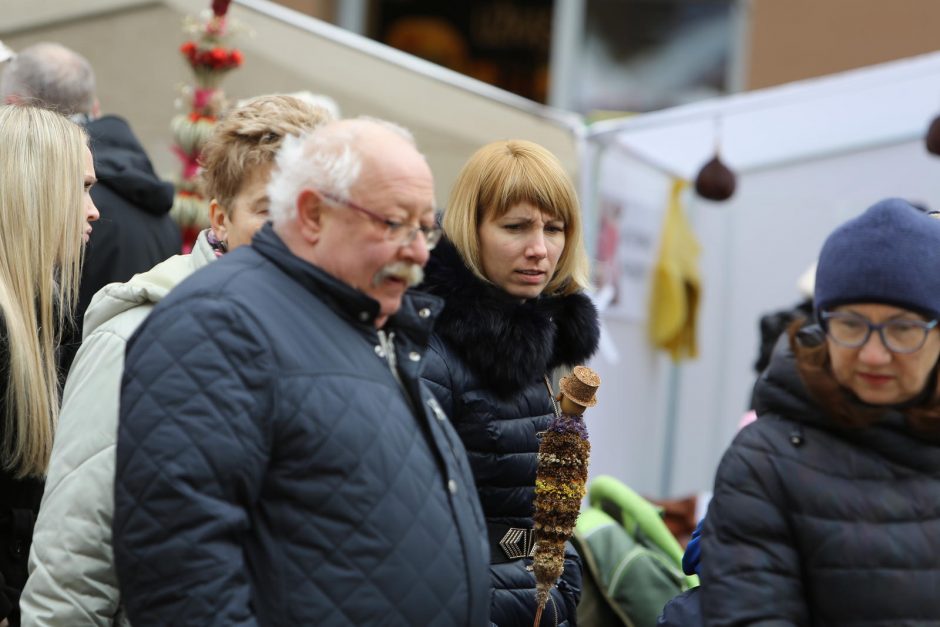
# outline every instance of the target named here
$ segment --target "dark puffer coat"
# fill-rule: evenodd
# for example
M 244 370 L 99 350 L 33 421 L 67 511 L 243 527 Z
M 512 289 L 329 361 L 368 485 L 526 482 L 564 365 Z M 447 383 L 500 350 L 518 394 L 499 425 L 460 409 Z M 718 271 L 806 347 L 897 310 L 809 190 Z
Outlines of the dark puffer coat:
M 146 271 L 161 261 L 181 251 L 181 232 L 169 214 L 174 198 L 174 186 L 157 176 L 145 151 L 125 120 L 117 116 L 109 115 L 90 121 L 87 125 L 98 183 L 92 188 L 91 195 L 101 214 L 93 229 L 87 248 L 80 290 L 79 311 L 83 312 L 96 292 L 108 283 L 128 281 L 134 274 Z
M 181 237 L 179 228 L 169 214 L 174 198 L 174 186 L 157 176 L 146 153 L 126 121 L 118 116 L 108 115 L 88 122 L 85 127 L 89 135 L 98 183 L 91 189 L 91 196 L 100 213 L 86 247 L 78 301 L 75 312 L 76 323 L 73 329 L 66 329 L 67 335 L 60 350 L 60 367 L 66 375 L 80 345 L 84 313 L 94 295 L 108 283 L 127 281 L 134 275 L 148 270 L 158 263 L 181 251 Z
M 422 376 L 451 419 L 468 452 L 487 524 L 531 529 L 539 434 L 546 428 L 554 413 L 544 376 L 557 366 L 583 363 L 595 352 L 600 334 L 596 309 L 586 296 L 545 297 L 520 303 L 499 289 L 479 280 L 466 268 L 453 246 L 444 240 L 433 252 L 423 289 L 444 298 L 446 304 L 437 322 Z M 491 621 L 501 627 L 520 626 L 531 627 L 535 612 L 534 575 L 525 568 L 532 560 L 528 558 L 491 565 L 492 597 Z M 582 578 L 580 558 L 570 544 L 564 573 L 543 616 L 543 625 L 574 625 Z
M 890 410 L 880 422 L 863 430 L 837 427 L 807 395 L 788 347 L 782 344 L 757 386 L 755 397 L 759 419 L 741 431 L 721 461 L 702 537 L 702 604 L 706 625 L 829 625 L 882 627 L 940 625 L 940 446 L 906 427 L 902 413 Z
M 117 572 L 129 619 L 133 625 L 298 625 L 481 626 L 487 621 L 487 564 L 482 515 L 463 446 L 418 375 L 438 301 L 424 294 L 409 295 L 382 330 L 393 334 L 400 384 L 389 367 L 389 343 L 381 341 L 373 322 L 380 309 L 376 301 L 299 258 L 266 226 L 252 242 L 189 277 L 157 306 L 128 345 L 118 431 L 113 542 Z
M 38 478 L 16 478 L 12 471 L 0 470 L 0 621 L 6 617 L 12 627 L 20 625 L 19 597 L 27 579 L 27 562 L 33 529 L 43 492 L 44 481 Z M 4 412 L 7 399 L 7 384 L 9 364 L 9 349 L 5 322 L 0 314 L 0 412 Z M 3 437 L 3 423 L 0 419 L 0 437 Z

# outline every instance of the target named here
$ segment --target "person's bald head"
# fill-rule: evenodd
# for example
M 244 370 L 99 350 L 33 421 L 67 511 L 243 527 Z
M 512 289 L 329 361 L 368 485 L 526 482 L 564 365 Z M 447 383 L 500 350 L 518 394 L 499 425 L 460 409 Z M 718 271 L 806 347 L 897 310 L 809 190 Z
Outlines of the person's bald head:
M 96 115 L 97 106 L 94 71 L 87 59 L 66 47 L 56 43 L 42 42 L 26 48 L 17 54 L 0 76 L 0 97 L 5 103 L 33 105 L 51 109 L 68 116 L 77 114 Z

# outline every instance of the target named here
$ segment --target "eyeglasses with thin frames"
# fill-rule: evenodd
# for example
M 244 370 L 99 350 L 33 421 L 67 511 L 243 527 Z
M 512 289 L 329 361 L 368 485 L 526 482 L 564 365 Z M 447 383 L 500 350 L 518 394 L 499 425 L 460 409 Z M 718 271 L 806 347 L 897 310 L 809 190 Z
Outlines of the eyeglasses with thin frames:
M 402 247 L 411 245 L 419 232 L 423 234 L 427 249 L 432 250 L 441 239 L 442 231 L 437 225 L 431 226 L 414 226 L 387 218 L 378 213 L 366 208 L 338 195 L 323 191 L 318 192 L 327 200 L 357 211 L 368 217 L 374 221 L 385 226 L 385 237 L 387 241 L 391 241 Z
M 827 335 L 836 343 L 847 348 L 860 348 L 867 343 L 873 331 L 877 331 L 884 346 L 892 352 L 902 354 L 914 353 L 924 346 L 930 331 L 936 327 L 940 321 L 936 320 L 924 321 L 901 318 L 889 320 L 882 323 L 874 323 L 862 316 L 849 312 L 822 312 L 821 317 Z

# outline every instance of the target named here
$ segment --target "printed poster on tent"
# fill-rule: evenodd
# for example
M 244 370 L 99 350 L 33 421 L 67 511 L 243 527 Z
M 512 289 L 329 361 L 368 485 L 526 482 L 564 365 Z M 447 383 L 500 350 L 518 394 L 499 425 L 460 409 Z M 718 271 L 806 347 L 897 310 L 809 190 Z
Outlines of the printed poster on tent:
M 651 270 L 657 255 L 661 229 L 670 182 L 668 177 L 644 164 L 612 145 L 603 151 L 598 162 L 595 195 L 598 220 L 595 247 L 594 281 L 600 295 L 609 303 L 604 310 L 604 314 L 627 320 L 641 322 L 647 318 Z

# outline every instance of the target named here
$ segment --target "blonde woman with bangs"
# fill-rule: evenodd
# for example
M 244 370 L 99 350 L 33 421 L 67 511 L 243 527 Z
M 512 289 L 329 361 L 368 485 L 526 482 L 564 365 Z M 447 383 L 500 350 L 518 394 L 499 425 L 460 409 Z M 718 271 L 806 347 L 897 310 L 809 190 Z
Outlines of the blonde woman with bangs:
M 59 412 L 59 384 L 55 355 L 63 329 L 71 322 L 71 312 L 77 296 L 83 246 L 98 215 L 88 191 L 96 179 L 84 131 L 57 113 L 31 107 L 0 106 L 0 306 L 2 321 L 0 328 L 0 391 L 3 397 L 0 425 L 0 625 L 19 625 L 18 596 L 25 582 L 27 558 L 35 517 L 38 511 Z
M 288 135 L 301 135 L 333 118 L 327 110 L 287 95 L 266 95 L 253 98 L 229 112 L 215 128 L 202 153 L 203 179 L 210 202 L 210 227 L 199 234 L 191 254 L 176 255 L 123 283 L 112 283 L 96 293 L 85 315 L 84 338 L 68 377 L 63 397 L 62 426 L 56 438 L 29 561 L 29 577 L 21 601 L 24 625 L 127 625 L 113 562 L 111 530 L 114 503 L 115 439 L 117 434 L 120 388 L 126 343 L 157 303 L 185 278 L 227 252 L 250 243 L 255 232 L 266 222 L 268 214 L 267 184 L 277 152 Z
M 422 288 L 445 299 L 444 309 L 437 321 L 423 375 L 442 407 L 441 418 L 449 417 L 464 442 L 487 522 L 491 564 L 491 622 L 501 627 L 532 626 L 535 614 L 535 578 L 526 567 L 531 564 L 533 509 L 539 432 L 546 430 L 555 408 L 545 379 L 554 369 L 583 363 L 596 351 L 599 335 L 597 312 L 583 291 L 588 286 L 588 261 L 583 242 L 580 210 L 573 184 L 556 157 L 539 145 L 521 140 L 492 142 L 475 153 L 460 172 L 441 222 L 446 237 L 433 251 Z M 544 625 L 574 625 L 581 588 L 580 557 L 569 544 L 564 572 L 541 619 Z

